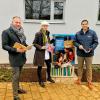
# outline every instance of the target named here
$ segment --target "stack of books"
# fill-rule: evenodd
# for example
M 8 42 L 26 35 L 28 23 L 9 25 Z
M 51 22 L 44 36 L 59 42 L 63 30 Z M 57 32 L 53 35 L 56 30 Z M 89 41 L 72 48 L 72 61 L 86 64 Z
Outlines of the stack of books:
M 51 76 L 54 77 L 63 77 L 72 76 L 73 75 L 73 71 L 72 67 L 68 67 L 58 68 L 52 67 L 51 70 Z

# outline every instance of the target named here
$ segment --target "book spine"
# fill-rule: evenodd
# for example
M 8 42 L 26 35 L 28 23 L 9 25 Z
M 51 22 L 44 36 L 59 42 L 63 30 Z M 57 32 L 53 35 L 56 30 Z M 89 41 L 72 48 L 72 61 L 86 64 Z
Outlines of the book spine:
M 64 74 L 62 75 L 66 76 L 66 67 L 63 68 Z
M 68 68 L 68 76 L 70 76 L 71 75 L 70 68 L 69 66 Z

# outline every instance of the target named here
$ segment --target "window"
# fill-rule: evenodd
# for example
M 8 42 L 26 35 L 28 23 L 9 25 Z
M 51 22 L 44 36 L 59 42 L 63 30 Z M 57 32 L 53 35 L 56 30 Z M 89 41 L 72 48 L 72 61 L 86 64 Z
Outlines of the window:
M 64 2 L 54 2 L 54 19 L 61 19 L 62 21 L 63 17 L 63 12 L 64 8 L 63 10 L 64 4 Z
M 25 19 L 28 20 L 33 20 L 34 18 L 35 21 L 42 20 L 58 21 L 64 21 L 65 6 L 65 0 L 25 0 Z
M 100 21 L 100 0 L 99 1 L 99 10 L 98 17 L 98 21 Z

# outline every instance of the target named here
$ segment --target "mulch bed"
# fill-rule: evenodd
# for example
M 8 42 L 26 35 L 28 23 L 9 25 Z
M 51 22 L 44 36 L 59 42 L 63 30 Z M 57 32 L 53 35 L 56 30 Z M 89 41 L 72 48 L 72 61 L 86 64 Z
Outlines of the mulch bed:
M 25 82 L 34 82 L 38 81 L 37 76 L 37 68 L 33 67 L 33 65 L 31 64 L 27 64 L 29 65 L 25 65 L 21 75 L 20 81 Z M 0 66 L 0 82 L 8 82 L 12 80 L 12 74 L 11 67 L 8 65 L 3 64 L 1 65 Z M 92 74 L 93 78 L 93 82 L 100 82 L 100 65 L 93 65 L 93 76 Z M 88 81 L 86 79 L 86 68 L 85 70 L 84 68 L 83 73 L 82 81 L 84 82 Z M 43 74 L 42 73 L 43 77 L 43 80 L 46 81 L 46 68 L 43 68 L 42 72 Z M 77 65 L 75 65 L 75 72 L 77 76 Z
M 97 65 L 93 67 L 92 70 L 92 81 L 95 82 L 100 82 L 100 65 L 97 66 Z M 84 67 L 83 74 L 82 81 L 85 82 L 87 81 L 86 76 L 86 69 Z M 77 74 L 77 67 L 75 70 L 76 76 Z

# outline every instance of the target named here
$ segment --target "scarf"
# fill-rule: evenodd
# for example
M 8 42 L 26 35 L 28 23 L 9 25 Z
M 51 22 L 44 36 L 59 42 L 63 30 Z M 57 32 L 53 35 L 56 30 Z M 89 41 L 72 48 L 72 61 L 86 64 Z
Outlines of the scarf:
M 45 32 L 42 28 L 40 31 L 42 32 L 43 36 L 43 43 L 45 46 L 48 41 L 46 34 L 46 30 Z
M 10 28 L 13 29 L 13 30 L 16 34 L 20 40 L 21 42 L 22 43 L 26 41 L 26 37 L 25 37 L 23 28 L 22 27 L 19 29 L 16 28 L 11 24 Z

